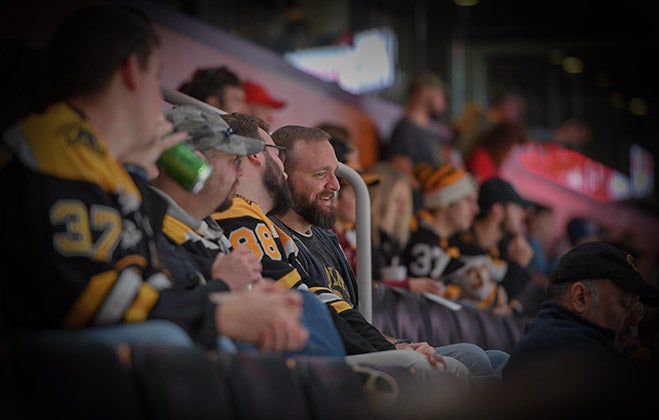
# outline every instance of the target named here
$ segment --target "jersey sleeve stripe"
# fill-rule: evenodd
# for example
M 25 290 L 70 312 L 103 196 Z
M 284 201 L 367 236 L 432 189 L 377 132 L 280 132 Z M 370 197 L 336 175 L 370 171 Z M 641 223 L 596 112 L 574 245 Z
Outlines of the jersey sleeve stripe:
M 121 272 L 114 286 L 102 304 L 95 318 L 95 323 L 101 325 L 106 325 L 118 322 L 122 319 L 125 311 L 131 304 L 137 295 L 143 282 L 139 271 L 133 267 L 129 267 Z
M 64 326 L 72 328 L 81 327 L 87 325 L 91 320 L 93 316 L 107 294 L 114 284 L 117 278 L 117 272 L 113 271 L 108 271 L 96 275 L 92 277 L 86 287 L 78 297 L 69 311 L 64 318 Z
M 294 269 L 288 273 L 277 280 L 277 283 L 288 289 L 294 288 L 301 281 L 301 277 L 299 273 L 296 269 Z
M 127 322 L 138 322 L 143 321 L 147 318 L 150 311 L 157 302 L 159 295 L 158 291 L 154 289 L 147 284 L 143 284 L 141 287 L 135 300 L 125 312 L 124 321 Z

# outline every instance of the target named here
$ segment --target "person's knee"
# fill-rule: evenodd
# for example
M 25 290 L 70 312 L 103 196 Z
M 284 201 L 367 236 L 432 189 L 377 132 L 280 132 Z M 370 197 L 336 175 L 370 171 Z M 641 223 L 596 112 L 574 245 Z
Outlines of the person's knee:
M 377 368 L 379 366 L 397 366 L 409 369 L 434 370 L 434 369 L 423 354 L 410 350 L 392 350 L 346 356 L 345 359 L 348 364 L 366 364 L 369 366 Z
M 448 356 L 443 356 L 442 358 L 447 372 L 453 373 L 460 377 L 465 377 L 470 375 L 469 369 L 463 363 L 456 359 L 452 357 Z
M 493 368 L 486 352 L 481 347 L 471 343 L 458 343 L 436 348 L 436 351 L 443 356 L 453 357 L 459 361 L 467 367 L 472 375 L 493 375 Z

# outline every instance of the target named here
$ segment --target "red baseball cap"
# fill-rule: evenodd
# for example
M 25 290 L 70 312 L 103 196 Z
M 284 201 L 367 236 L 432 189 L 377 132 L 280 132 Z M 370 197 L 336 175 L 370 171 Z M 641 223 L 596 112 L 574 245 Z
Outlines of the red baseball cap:
M 243 82 L 243 87 L 245 94 L 245 99 L 247 104 L 260 104 L 269 106 L 275 108 L 281 108 L 285 106 L 287 102 L 280 100 L 274 99 L 267 91 L 263 86 L 254 82 L 250 81 Z

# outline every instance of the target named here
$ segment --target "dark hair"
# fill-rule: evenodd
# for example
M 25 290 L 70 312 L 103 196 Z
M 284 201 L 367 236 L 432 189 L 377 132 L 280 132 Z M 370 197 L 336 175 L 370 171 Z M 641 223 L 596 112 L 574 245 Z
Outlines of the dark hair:
M 446 94 L 448 93 L 448 88 L 445 82 L 441 78 L 440 76 L 430 71 L 426 71 L 418 74 L 414 76 L 414 77 L 410 82 L 407 89 L 407 96 L 408 98 L 416 94 L 421 91 L 425 87 L 432 87 L 440 89 Z
M 352 137 L 348 128 L 342 125 L 327 122 L 323 122 L 315 127 L 324 131 L 337 141 L 341 141 L 345 143 L 352 143 Z
M 149 59 L 155 49 L 159 44 L 159 40 L 149 19 L 145 14 L 134 8 L 118 5 L 97 5 L 91 7 L 77 10 L 70 14 L 55 31 L 46 50 L 54 96 L 53 100 L 61 100 L 71 96 L 88 94 L 98 92 L 107 86 L 116 70 L 123 64 L 130 54 L 137 54 L 139 65 L 145 69 Z
M 294 143 L 326 140 L 329 141 L 331 137 L 328 133 L 318 128 L 307 127 L 292 125 L 288 125 L 279 128 L 271 134 L 273 141 L 278 145 L 286 147 L 286 158 L 285 167 L 287 168 L 292 167 L 297 160 L 294 147 Z
M 242 87 L 241 81 L 237 75 L 224 66 L 219 67 L 203 68 L 196 70 L 191 80 L 185 82 L 180 85 L 178 90 L 201 101 L 205 101 L 208 97 L 213 95 L 218 97 L 223 106 L 223 91 L 225 86 Z
M 261 139 L 258 130 L 260 128 L 267 132 L 270 130 L 269 124 L 260 118 L 249 114 L 235 112 L 221 115 L 227 124 L 229 124 L 236 134 L 247 137 L 257 139 Z

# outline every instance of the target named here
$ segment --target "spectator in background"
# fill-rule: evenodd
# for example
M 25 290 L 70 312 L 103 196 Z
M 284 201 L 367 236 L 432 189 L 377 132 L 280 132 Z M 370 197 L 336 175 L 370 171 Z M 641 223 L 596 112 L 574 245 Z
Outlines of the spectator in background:
M 324 131 L 330 135 L 330 141 L 335 151 L 340 162 L 344 163 L 351 168 L 359 171 L 363 170 L 360 159 L 359 150 L 356 143 L 349 130 L 346 126 L 339 124 L 327 122 L 323 122 L 315 127 Z
M 273 112 L 287 106 L 285 101 L 273 98 L 267 90 L 261 85 L 253 81 L 246 81 L 243 83 L 243 87 L 245 94 L 245 99 L 247 106 L 247 112 L 252 115 L 256 116 L 260 118 L 270 125 L 274 123 Z
M 521 124 L 514 122 L 505 121 L 490 126 L 483 131 L 475 140 L 465 157 L 465 163 L 467 170 L 474 174 L 474 175 L 479 182 L 483 182 L 488 179 L 500 176 L 500 170 L 513 149 L 517 145 L 523 144 L 527 141 L 525 130 Z
M 569 220 L 566 226 L 566 233 L 571 247 L 586 242 L 602 239 L 602 229 L 595 220 L 585 217 L 574 217 Z
M 448 238 L 454 234 L 469 229 L 478 210 L 478 186 L 472 175 L 448 164 L 437 168 L 419 163 L 415 171 L 423 187 L 423 208 L 416 213 L 411 222 L 411 231 L 410 238 L 401 256 L 402 264 L 406 266 L 409 275 L 414 278 L 425 278 L 433 280 L 434 288 L 424 291 L 451 298 L 456 297 L 460 289 L 457 282 L 452 288 L 447 288 L 443 281 L 444 276 L 466 265 L 460 258 L 459 249 L 448 245 Z
M 447 155 L 443 150 L 444 146 L 450 142 L 451 136 L 450 132 L 439 133 L 432 124 L 446 113 L 448 88 L 440 77 L 434 73 L 426 72 L 415 76 L 408 86 L 404 110 L 404 114 L 394 127 L 389 141 L 383 148 L 383 160 L 387 160 L 395 167 L 405 175 L 414 191 L 414 197 L 415 211 L 422 207 L 422 193 L 420 184 L 414 175 L 414 168 L 416 164 L 423 163 L 433 166 L 438 166 L 447 160 Z
M 558 257 L 557 253 L 558 245 L 555 233 L 556 229 L 553 209 L 538 203 L 532 203 L 527 209 L 526 221 L 527 231 L 527 239 L 533 250 L 533 256 L 529 268 L 533 272 L 538 272 L 548 276 Z
M 235 112 L 248 112 L 246 101 L 245 94 L 240 78 L 233 72 L 225 66 L 197 69 L 191 79 L 183 83 L 179 86 L 178 90 L 186 94 L 228 113 Z
M 412 189 L 407 180 L 402 174 L 388 162 L 381 161 L 368 168 L 368 172 L 380 177 L 380 182 L 369 187 L 369 193 L 371 204 L 372 266 L 372 275 L 375 280 L 382 280 L 395 287 L 406 287 L 411 283 L 407 281 L 407 270 L 400 262 L 400 256 L 410 237 L 410 224 L 413 213 Z
M 499 178 L 492 178 L 480 185 L 478 202 L 479 210 L 470 230 L 453 236 L 449 241 L 450 246 L 457 246 L 466 260 L 471 256 L 479 258 L 486 254 L 492 260 L 490 275 L 506 289 L 509 309 L 521 314 L 531 310 L 528 306 L 528 302 L 535 302 L 534 298 L 526 302 L 525 295 L 527 288 L 533 291 L 532 296 L 543 293 L 545 289 L 531 287 L 531 278 L 527 268 L 531 260 L 533 251 L 525 236 L 524 227 L 526 214 L 524 209 L 531 203 L 521 198 L 511 183 Z
M 580 406 L 593 399 L 607 407 L 615 407 L 623 410 L 618 414 L 633 412 L 642 404 L 644 415 L 651 406 L 656 411 L 655 399 L 657 382 L 652 370 L 629 359 L 623 352 L 628 345 L 620 346 L 619 335 L 626 325 L 637 322 L 639 304 L 659 306 L 659 289 L 649 284 L 637 270 L 632 255 L 623 249 L 603 241 L 590 241 L 575 246 L 562 256 L 551 274 L 545 302 L 514 349 L 504 371 L 504 379 L 542 393 L 549 384 L 557 391 L 552 398 L 559 405 L 571 400 Z M 539 372 L 543 380 L 538 382 Z
M 474 147 L 475 140 L 490 127 L 497 124 L 506 123 L 518 124 L 523 126 L 526 107 L 526 100 L 522 93 L 514 88 L 504 88 L 502 89 L 497 89 L 492 96 L 490 105 L 487 109 L 483 109 L 480 105 L 473 103 L 466 106 L 464 111 L 460 117 L 454 122 L 454 128 L 456 133 L 455 140 L 455 145 L 461 152 L 466 157 Z
M 332 229 L 336 234 L 339 242 L 353 271 L 357 270 L 357 238 L 355 229 L 357 212 L 355 191 L 352 185 L 345 178 L 339 178 L 341 186 L 333 203 L 337 213 L 337 217 Z M 379 177 L 363 171 L 358 161 L 358 153 L 356 149 L 349 141 L 349 133 L 347 129 L 341 126 L 324 124 L 323 126 L 329 129 L 330 132 L 325 131 L 331 135 L 330 141 L 337 157 L 338 161 L 345 164 L 349 167 L 358 171 L 367 187 L 379 183 Z M 338 138 L 329 133 L 333 132 Z

